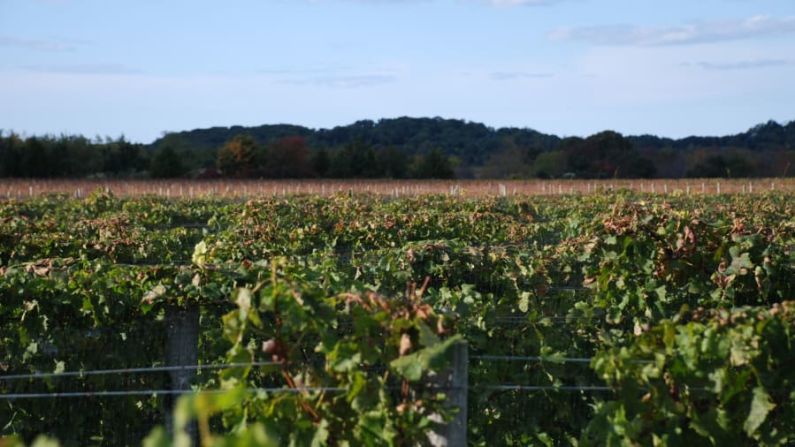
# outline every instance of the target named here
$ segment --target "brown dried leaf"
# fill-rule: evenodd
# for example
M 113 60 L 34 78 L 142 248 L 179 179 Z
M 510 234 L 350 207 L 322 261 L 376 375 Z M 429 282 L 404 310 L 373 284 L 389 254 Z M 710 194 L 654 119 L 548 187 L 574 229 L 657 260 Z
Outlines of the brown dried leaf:
M 262 351 L 267 354 L 273 354 L 275 351 L 277 346 L 277 342 L 273 339 L 269 339 L 269 340 L 264 341 L 262 345 Z
M 437 319 L 437 327 L 436 327 L 438 336 L 439 335 L 443 335 L 447 332 L 445 327 L 444 326 L 444 322 L 442 317 L 441 317 Z
M 26 272 L 34 274 L 38 276 L 47 276 L 52 268 L 52 260 L 48 259 L 43 259 L 27 266 Z
M 409 335 L 405 333 L 402 335 L 400 340 L 399 353 L 402 356 L 406 354 L 411 350 L 412 346 L 411 339 Z
M 418 317 L 424 320 L 428 319 L 430 315 L 432 315 L 433 311 L 430 305 L 424 304 L 417 306 L 415 313 Z

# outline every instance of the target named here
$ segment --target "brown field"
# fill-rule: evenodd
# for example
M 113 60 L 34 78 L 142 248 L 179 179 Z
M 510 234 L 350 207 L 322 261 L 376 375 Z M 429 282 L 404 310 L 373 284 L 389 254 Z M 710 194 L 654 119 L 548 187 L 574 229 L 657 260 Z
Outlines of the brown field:
M 369 193 L 392 196 L 428 194 L 444 194 L 480 197 L 485 196 L 578 194 L 615 189 L 629 189 L 641 192 L 661 194 L 699 194 L 738 193 L 751 194 L 772 191 L 795 192 L 795 178 L 777 178 L 771 179 L 699 179 L 605 180 L 283 180 L 214 180 L 210 181 L 192 180 L 45 180 L 11 179 L 0 180 L 0 199 L 21 198 L 58 193 L 82 198 L 96 190 L 107 190 L 120 197 L 148 195 L 179 198 L 200 197 L 235 197 L 278 196 L 300 194 L 313 194 L 328 195 L 346 192 Z

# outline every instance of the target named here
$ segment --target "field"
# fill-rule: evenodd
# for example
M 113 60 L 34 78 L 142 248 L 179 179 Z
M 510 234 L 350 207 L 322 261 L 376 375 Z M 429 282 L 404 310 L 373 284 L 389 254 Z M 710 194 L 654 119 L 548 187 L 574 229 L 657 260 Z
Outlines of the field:
M 673 194 L 678 193 L 687 195 L 732 193 L 795 192 L 795 178 L 772 178 L 768 179 L 710 179 L 580 180 L 347 180 L 174 180 L 52 180 L 0 179 L 0 197 L 20 199 L 49 194 L 67 194 L 81 199 L 97 189 L 108 191 L 119 197 L 134 197 L 146 195 L 174 198 L 283 196 L 300 194 L 329 195 L 347 192 L 387 195 L 394 197 L 431 194 L 461 195 L 471 197 L 522 195 L 536 195 L 587 194 L 606 191 L 627 190 L 643 193 Z
M 206 445 L 422 445 L 441 437 L 460 440 L 462 427 L 468 445 L 787 445 L 795 442 L 795 209 L 791 179 L 722 181 L 703 181 L 433 182 L 5 182 L 0 184 L 0 431 L 10 446 L 45 434 L 65 445 L 182 445 L 191 436 Z

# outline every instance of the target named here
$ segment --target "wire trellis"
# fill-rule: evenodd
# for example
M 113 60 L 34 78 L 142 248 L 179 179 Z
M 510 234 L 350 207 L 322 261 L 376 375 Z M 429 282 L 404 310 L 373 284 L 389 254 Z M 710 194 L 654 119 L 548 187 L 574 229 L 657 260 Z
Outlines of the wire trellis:
M 26 374 L 13 374 L 0 376 L 0 381 L 27 380 L 53 378 L 80 377 L 90 376 L 109 375 L 133 374 L 148 373 L 199 370 L 212 370 L 270 366 L 275 365 L 275 362 L 252 362 L 250 363 L 206 364 L 204 365 L 184 365 L 141 367 L 109 369 L 76 371 L 52 372 L 37 372 Z
M 487 361 L 498 361 L 521 362 L 571 363 L 577 363 L 588 364 L 592 361 L 592 357 L 553 357 L 531 356 L 491 355 L 475 355 L 470 357 L 471 359 Z
M 192 395 L 201 394 L 220 394 L 228 392 L 230 390 L 187 390 L 150 389 L 146 390 L 113 390 L 91 391 L 67 392 L 39 393 L 18 393 L 0 394 L 0 400 L 44 399 L 63 398 L 117 397 L 144 396 Z M 317 387 L 285 388 L 273 387 L 271 388 L 248 388 L 245 392 L 252 393 L 264 392 L 269 393 L 302 393 L 306 392 L 310 393 L 321 392 L 347 392 L 348 388 L 338 387 Z

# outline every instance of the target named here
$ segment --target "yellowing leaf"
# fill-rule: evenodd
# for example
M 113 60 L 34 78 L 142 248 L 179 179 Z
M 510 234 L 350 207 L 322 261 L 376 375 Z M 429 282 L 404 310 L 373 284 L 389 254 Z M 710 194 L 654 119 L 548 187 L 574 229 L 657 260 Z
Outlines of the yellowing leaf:
M 196 266 L 202 267 L 206 264 L 208 251 L 206 243 L 202 241 L 195 245 L 194 251 L 192 257 L 192 261 Z

